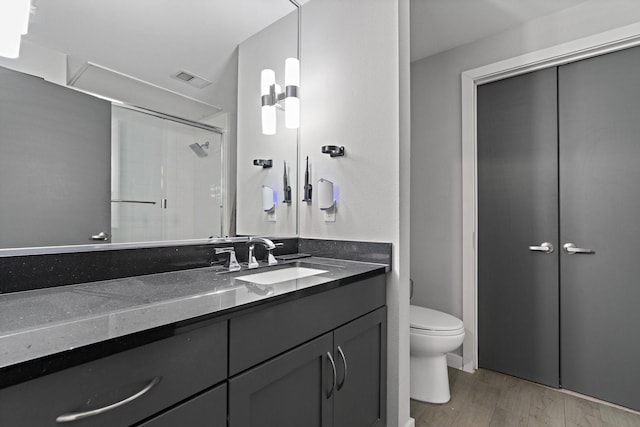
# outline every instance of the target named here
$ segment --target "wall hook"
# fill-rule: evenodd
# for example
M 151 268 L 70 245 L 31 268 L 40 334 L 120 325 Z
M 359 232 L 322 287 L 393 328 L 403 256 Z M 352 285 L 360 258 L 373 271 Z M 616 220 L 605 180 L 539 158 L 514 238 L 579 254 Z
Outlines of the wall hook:
M 331 155 L 329 156 L 331 157 L 335 157 L 344 156 L 345 154 L 345 150 L 344 146 L 326 145 L 327 146 L 322 146 L 322 153 Z
M 253 165 L 260 166 L 264 168 L 270 168 L 273 166 L 273 162 L 272 159 L 254 159 L 253 161 Z

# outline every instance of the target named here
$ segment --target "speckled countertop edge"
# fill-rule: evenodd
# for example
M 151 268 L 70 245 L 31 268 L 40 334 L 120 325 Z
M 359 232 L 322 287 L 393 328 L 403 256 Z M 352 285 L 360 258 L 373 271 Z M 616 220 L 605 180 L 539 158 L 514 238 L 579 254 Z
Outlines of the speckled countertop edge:
M 260 269 L 221 274 L 212 268 L 202 268 L 36 290 L 0 295 L 0 369 L 16 364 L 80 347 L 202 316 L 220 314 L 254 306 L 282 297 L 304 292 L 318 286 L 338 283 L 376 272 L 381 273 L 389 271 L 389 267 L 383 264 L 312 257 Z M 269 285 L 258 285 L 239 277 L 286 267 L 294 265 L 322 270 L 320 274 Z

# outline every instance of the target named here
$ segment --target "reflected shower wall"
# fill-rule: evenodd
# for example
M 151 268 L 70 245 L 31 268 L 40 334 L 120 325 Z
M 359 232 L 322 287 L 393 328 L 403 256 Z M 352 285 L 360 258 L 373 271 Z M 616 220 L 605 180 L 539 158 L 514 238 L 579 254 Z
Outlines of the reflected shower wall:
M 222 235 L 223 192 L 222 187 L 223 170 L 222 135 L 218 133 L 122 107 L 112 106 L 112 153 L 111 196 L 112 242 L 130 242 L 191 239 Z

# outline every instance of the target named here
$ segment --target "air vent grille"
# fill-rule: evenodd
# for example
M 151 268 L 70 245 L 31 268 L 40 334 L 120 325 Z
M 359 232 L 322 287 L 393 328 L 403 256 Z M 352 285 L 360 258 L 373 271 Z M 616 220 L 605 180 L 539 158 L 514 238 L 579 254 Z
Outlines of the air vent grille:
M 188 72 L 187 71 L 181 70 L 171 76 L 176 79 L 180 80 L 193 86 L 201 89 L 211 84 L 212 82 Z

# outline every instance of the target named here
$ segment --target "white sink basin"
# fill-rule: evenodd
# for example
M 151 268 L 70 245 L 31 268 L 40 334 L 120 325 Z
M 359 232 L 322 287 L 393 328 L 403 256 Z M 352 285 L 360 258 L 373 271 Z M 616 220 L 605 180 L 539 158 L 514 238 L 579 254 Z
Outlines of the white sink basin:
M 259 273 L 236 277 L 235 280 L 242 280 L 261 285 L 271 285 L 276 283 L 288 281 L 316 275 L 328 272 L 325 270 L 301 267 L 292 267 Z

